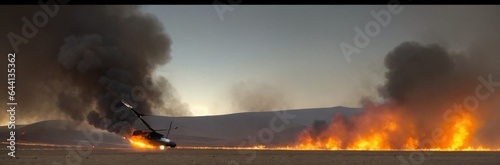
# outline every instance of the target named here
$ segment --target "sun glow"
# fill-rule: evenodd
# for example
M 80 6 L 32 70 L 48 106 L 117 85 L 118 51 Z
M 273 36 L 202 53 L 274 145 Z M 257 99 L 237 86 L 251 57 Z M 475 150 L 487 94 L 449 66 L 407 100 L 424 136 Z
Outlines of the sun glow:
M 210 111 L 208 107 L 203 105 L 190 105 L 190 111 L 196 116 L 204 116 L 213 115 Z

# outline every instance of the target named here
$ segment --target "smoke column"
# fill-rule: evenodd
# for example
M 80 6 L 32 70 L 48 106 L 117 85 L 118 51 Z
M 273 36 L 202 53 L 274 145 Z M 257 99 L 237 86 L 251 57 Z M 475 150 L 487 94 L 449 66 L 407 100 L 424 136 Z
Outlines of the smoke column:
M 495 149 L 500 149 L 500 102 L 500 44 L 499 21 L 500 11 L 498 7 L 483 8 L 466 10 L 457 10 L 462 8 L 456 7 L 457 18 L 460 24 L 450 24 L 451 21 L 441 19 L 435 20 L 442 29 L 447 29 L 443 33 L 456 35 L 453 37 L 473 35 L 473 39 L 468 40 L 467 44 L 459 49 L 452 49 L 451 45 L 442 40 L 437 44 L 426 44 L 410 40 L 399 44 L 387 53 L 384 60 L 385 72 L 385 83 L 378 88 L 379 94 L 384 100 L 377 103 L 368 99 L 362 100 L 364 104 L 364 111 L 351 117 L 346 117 L 340 113 L 333 116 L 331 122 L 326 125 L 318 121 L 298 135 L 297 144 L 298 148 L 323 149 L 416 149 L 428 148 L 455 149 L 479 148 L 483 147 Z M 471 19 L 483 19 L 481 24 L 468 24 L 462 19 L 467 17 L 469 22 L 475 22 Z M 436 23 L 422 21 L 420 24 L 425 27 Z M 468 34 L 456 29 L 468 29 Z M 461 17 L 471 13 L 476 17 L 469 16 Z M 440 138 L 432 139 L 437 134 Z M 476 32 L 472 29 L 482 29 Z M 426 143 L 430 138 L 432 143 Z
M 158 113 L 175 116 L 190 115 L 187 106 L 179 101 L 175 96 L 174 89 L 166 78 L 154 75 L 155 69 L 159 66 L 166 64 L 171 60 L 170 51 L 171 41 L 160 22 L 154 16 L 142 12 L 138 6 L 93 6 L 0 6 L 0 21 L 4 23 L 0 28 L 0 33 L 4 36 L 0 41 L 0 52 L 5 55 L 16 50 L 16 84 L 16 95 L 20 110 L 18 115 L 20 120 L 40 120 L 48 118 L 67 117 L 76 121 L 85 121 L 96 127 L 120 134 L 127 134 L 132 130 L 131 125 L 137 118 L 131 113 L 108 92 L 105 87 L 111 87 L 115 92 L 125 96 L 138 95 L 144 100 L 125 97 L 137 106 L 137 110 L 144 114 Z M 13 47 L 8 34 L 13 33 L 28 41 L 17 45 L 18 51 Z M 39 15 L 46 15 L 47 21 L 45 25 L 39 26 L 45 19 Z M 30 37 L 24 34 L 33 34 Z

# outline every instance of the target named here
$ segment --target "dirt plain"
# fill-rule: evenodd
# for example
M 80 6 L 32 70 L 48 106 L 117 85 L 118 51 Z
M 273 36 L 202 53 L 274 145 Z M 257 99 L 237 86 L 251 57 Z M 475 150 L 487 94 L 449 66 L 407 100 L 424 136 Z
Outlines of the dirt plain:
M 194 149 L 182 149 L 178 148 L 161 151 L 140 151 L 128 149 L 92 149 L 72 148 L 64 148 L 52 149 L 48 148 L 40 149 L 25 149 L 16 151 L 16 158 L 12 158 L 6 154 L 7 150 L 3 150 L 5 154 L 1 156 L 0 164 L 5 165 L 58 165 L 62 164 L 93 165 L 118 164 L 123 165 L 137 165 L 146 164 L 150 165 L 163 164 L 186 165 L 241 165 L 245 164 L 268 165 L 288 165 L 292 164 L 303 165 L 318 165 L 322 164 L 337 165 L 448 165 L 500 165 L 500 152 L 438 152 L 436 151 L 427 153 L 416 151 L 301 151 L 279 150 L 226 150 L 204 149 L 200 150 Z M 400 158 L 406 160 L 401 162 Z

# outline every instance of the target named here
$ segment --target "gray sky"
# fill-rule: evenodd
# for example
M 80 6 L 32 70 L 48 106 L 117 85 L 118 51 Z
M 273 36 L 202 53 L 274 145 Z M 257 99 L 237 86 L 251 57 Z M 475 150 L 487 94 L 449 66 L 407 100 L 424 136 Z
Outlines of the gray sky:
M 241 81 L 253 81 L 271 85 L 284 91 L 292 108 L 310 108 L 340 106 L 359 107 L 358 101 L 364 96 L 376 96 L 376 86 L 384 82 L 383 75 L 385 69 L 383 64 L 384 56 L 395 47 L 405 41 L 412 40 L 427 43 L 439 43 L 457 50 L 463 49 L 478 36 L 489 28 L 488 21 L 498 19 L 499 6 L 404 6 L 399 14 L 391 14 L 391 20 L 386 27 L 381 27 L 380 33 L 372 38 L 367 47 L 361 48 L 362 52 L 351 56 L 352 61 L 348 63 L 339 46 L 342 41 L 352 45 L 356 33 L 353 27 L 357 26 L 364 31 L 367 22 L 376 21 L 369 11 L 387 10 L 387 5 L 369 6 L 351 6 L 347 5 L 331 6 L 299 5 L 285 6 L 233 6 L 233 10 L 225 12 L 222 21 L 214 7 L 209 5 L 201 6 L 192 5 L 186 6 L 171 6 L 144 6 L 143 10 L 157 16 L 164 25 L 173 42 L 171 55 L 172 61 L 158 70 L 158 74 L 166 76 L 175 87 L 182 101 L 188 104 L 194 115 L 210 115 L 234 112 L 230 106 L 230 99 L 227 94 L 231 85 Z

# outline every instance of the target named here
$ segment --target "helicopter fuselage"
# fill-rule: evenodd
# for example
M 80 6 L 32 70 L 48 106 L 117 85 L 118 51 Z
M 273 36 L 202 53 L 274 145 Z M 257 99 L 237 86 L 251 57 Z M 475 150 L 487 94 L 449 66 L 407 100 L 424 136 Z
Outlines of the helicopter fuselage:
M 135 136 L 141 136 L 149 140 L 150 142 L 151 143 L 159 146 L 163 145 L 165 146 L 169 146 L 170 148 L 174 148 L 176 147 L 176 143 L 165 137 L 163 136 L 165 135 L 156 132 L 138 131 L 134 131 L 133 134 Z

